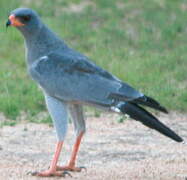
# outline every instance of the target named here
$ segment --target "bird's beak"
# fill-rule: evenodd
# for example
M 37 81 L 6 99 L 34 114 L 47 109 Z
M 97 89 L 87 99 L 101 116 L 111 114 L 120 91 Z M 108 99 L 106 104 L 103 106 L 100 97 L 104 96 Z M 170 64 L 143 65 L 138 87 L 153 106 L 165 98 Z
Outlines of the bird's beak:
M 17 27 L 22 26 L 23 26 L 25 25 L 21 22 L 20 22 L 18 18 L 15 18 L 17 17 L 13 14 L 11 15 L 10 15 L 6 24 L 6 27 L 11 26 L 9 25 Z
M 12 25 L 11 24 L 10 20 L 8 20 L 6 24 L 7 29 L 8 27 L 8 26 Z

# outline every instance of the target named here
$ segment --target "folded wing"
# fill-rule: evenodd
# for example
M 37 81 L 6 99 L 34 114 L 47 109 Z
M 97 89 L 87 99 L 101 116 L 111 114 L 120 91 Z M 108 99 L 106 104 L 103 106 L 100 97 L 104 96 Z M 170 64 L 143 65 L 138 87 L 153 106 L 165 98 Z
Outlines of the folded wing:
M 37 81 L 44 90 L 45 91 L 52 96 L 63 100 L 72 101 L 78 101 L 88 103 L 107 105 L 111 105 L 116 100 L 115 96 L 119 95 L 126 101 L 131 101 L 139 98 L 143 96 L 143 94 L 137 91 L 128 85 L 122 82 L 118 79 L 106 71 L 87 60 L 85 56 L 72 55 L 71 53 L 64 55 L 56 53 L 52 53 L 47 56 L 43 57 L 38 60 L 34 62 L 30 69 L 30 73 L 33 79 Z

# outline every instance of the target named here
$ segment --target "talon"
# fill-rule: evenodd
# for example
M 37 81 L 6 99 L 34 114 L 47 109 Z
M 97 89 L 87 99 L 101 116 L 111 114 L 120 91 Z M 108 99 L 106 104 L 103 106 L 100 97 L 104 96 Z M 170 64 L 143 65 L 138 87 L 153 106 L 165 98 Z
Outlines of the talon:
M 47 177 L 55 177 L 53 176 L 61 177 L 65 177 L 67 175 L 71 177 L 72 177 L 70 173 L 66 172 L 67 171 L 60 172 L 48 170 L 47 171 L 37 172 L 38 171 L 33 172 L 29 172 L 26 174 L 31 174 L 32 176 Z
M 63 173 L 65 178 L 66 174 L 67 175 L 70 177 L 72 177 L 72 176 L 68 171 L 64 171 Z
M 55 170 L 60 171 L 70 171 L 77 172 L 81 172 L 83 168 L 86 172 L 87 171 L 86 167 L 83 166 L 79 167 L 71 166 L 67 165 L 69 166 L 57 166 L 57 169 Z
M 28 175 L 37 176 L 39 172 L 36 171 L 32 172 L 31 171 L 27 173 Z
M 37 174 L 36 170 L 35 172 L 29 171 L 25 174 L 28 175 L 32 175 L 33 176 Z

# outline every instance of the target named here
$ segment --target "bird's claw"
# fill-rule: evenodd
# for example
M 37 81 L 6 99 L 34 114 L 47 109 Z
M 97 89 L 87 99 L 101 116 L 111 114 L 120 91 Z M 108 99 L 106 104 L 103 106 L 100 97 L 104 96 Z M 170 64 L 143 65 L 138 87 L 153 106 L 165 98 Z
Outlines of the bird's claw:
M 67 171 L 63 171 L 64 177 L 67 175 L 70 177 L 72 177 L 72 175 Z
M 36 176 L 50 177 L 55 176 L 62 177 L 66 177 L 67 174 L 69 177 L 73 177 L 72 176 L 68 171 L 58 172 L 57 171 L 51 172 L 47 170 L 48 171 L 40 172 L 36 171 L 32 172 L 31 171 L 27 172 L 27 175 Z
M 36 171 L 32 172 L 34 171 L 29 171 L 25 174 L 27 175 L 36 176 L 38 172 Z
M 80 172 L 83 170 L 87 171 L 86 167 L 83 166 L 79 167 L 63 166 L 57 166 L 57 171 L 67 171 Z

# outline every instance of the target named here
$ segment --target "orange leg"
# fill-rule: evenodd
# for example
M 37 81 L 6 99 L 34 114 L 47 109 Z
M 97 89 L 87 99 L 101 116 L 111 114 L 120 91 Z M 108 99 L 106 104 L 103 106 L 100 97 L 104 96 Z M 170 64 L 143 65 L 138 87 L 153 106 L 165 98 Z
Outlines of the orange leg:
M 63 143 L 63 141 L 61 141 L 57 143 L 54 156 L 53 158 L 49 169 L 45 171 L 40 172 L 36 172 L 32 173 L 32 175 L 45 177 L 54 176 L 66 176 L 64 175 L 68 173 L 64 172 L 61 172 L 57 171 L 57 163 L 59 158 Z
M 67 166 L 57 166 L 57 170 L 61 170 L 66 171 L 64 170 L 69 171 L 73 171 L 80 172 L 82 168 L 80 167 L 75 167 L 75 163 L 77 155 L 81 141 L 82 138 L 84 133 L 82 131 L 79 136 L 77 138 L 75 144 L 74 144 L 72 153 L 71 158 Z

